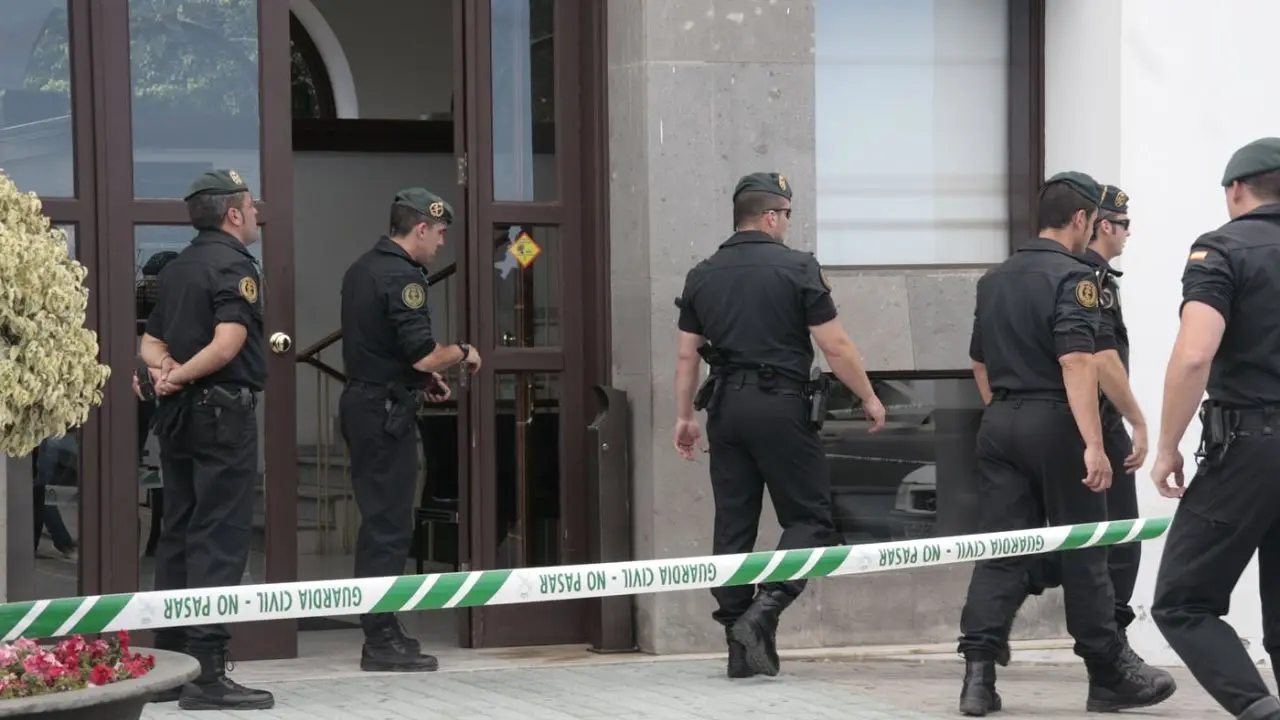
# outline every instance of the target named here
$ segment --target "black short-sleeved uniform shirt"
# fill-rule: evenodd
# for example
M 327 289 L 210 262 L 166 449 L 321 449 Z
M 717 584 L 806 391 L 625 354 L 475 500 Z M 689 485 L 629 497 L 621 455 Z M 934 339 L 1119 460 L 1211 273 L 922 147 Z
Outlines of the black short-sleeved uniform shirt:
M 1112 268 L 1107 260 L 1093 249 L 1088 249 L 1084 255 L 1085 260 L 1094 266 L 1099 290 L 1100 323 L 1095 342 L 1095 352 L 1102 352 L 1108 350 L 1116 350 L 1127 372 L 1129 368 L 1130 358 L 1130 349 L 1129 338 L 1123 316 L 1120 295 L 1120 284 L 1118 280 L 1122 273 Z
M 712 255 L 689 271 L 680 301 L 678 327 L 682 331 L 703 336 L 734 365 L 743 367 L 770 366 L 782 375 L 801 381 L 808 380 L 814 357 L 809 328 L 835 319 L 838 313 L 817 260 L 812 254 L 792 249 L 763 232 L 745 231 L 734 234 Z
M 159 273 L 156 305 L 147 319 L 146 333 L 166 343 L 170 355 L 181 364 L 187 362 L 213 340 L 216 325 L 223 323 L 237 323 L 246 327 L 247 336 L 241 351 L 223 368 L 197 381 L 196 386 L 223 385 L 246 387 L 259 392 L 264 388 L 267 373 L 260 276 L 256 260 L 239 240 L 219 230 L 202 230 L 187 247 Z
M 343 354 L 346 373 L 352 379 L 380 385 L 395 383 L 418 390 L 428 385 L 431 375 L 415 370 L 412 366 L 436 348 L 427 299 L 427 278 L 425 269 L 387 236 L 382 236 L 375 245 L 352 264 L 344 275 L 341 293 L 341 321 L 343 333 Z
M 1059 358 L 1074 352 L 1093 353 L 1100 322 L 1099 297 L 1094 268 L 1083 259 L 1052 240 L 1037 238 L 998 266 L 990 270 L 979 280 L 970 352 L 971 360 L 985 364 L 991 389 L 1015 392 L 1048 392 L 1065 390 Z
M 1183 273 L 1183 308 L 1188 301 L 1204 303 L 1219 312 L 1226 321 L 1225 333 L 1213 361 L 1207 389 L 1209 398 L 1228 406 L 1241 407 L 1280 406 L 1280 204 L 1263 206 L 1199 237 L 1193 244 Z

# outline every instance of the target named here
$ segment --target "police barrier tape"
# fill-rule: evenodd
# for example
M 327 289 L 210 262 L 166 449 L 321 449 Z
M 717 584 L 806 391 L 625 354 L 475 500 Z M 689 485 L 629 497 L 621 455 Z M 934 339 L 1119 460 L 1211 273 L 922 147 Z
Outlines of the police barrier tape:
M 0 632 L 4 641 L 126 630 L 140 630 L 206 623 L 230 623 L 526 603 L 699 589 L 811 578 L 861 574 L 1149 540 L 1163 535 L 1172 519 L 1151 518 L 871 544 L 715 556 L 375 578 L 331 580 L 133 593 L 20 602 L 0 605 Z

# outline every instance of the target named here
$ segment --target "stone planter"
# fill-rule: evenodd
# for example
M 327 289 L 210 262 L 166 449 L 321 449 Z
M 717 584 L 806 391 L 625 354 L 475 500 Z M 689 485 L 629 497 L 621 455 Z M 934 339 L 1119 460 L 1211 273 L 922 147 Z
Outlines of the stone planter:
M 16 720 L 139 720 L 145 706 L 155 693 L 183 685 L 199 675 L 199 663 L 193 657 L 183 654 L 144 648 L 133 648 L 136 653 L 155 655 L 155 667 L 143 677 L 121 681 L 107 685 L 36 697 L 0 700 L 0 718 Z

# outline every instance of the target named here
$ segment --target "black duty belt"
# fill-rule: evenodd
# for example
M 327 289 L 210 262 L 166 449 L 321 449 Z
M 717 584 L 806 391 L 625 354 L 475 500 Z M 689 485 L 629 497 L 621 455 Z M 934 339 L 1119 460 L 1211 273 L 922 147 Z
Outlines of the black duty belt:
M 733 369 L 726 372 L 723 379 L 728 386 L 735 387 L 746 385 L 759 385 L 770 386 L 777 390 L 790 391 L 803 394 L 809 392 L 811 385 L 807 382 L 800 381 L 775 373 L 769 378 L 762 377 L 760 372 L 754 369 Z
M 1068 398 L 1065 390 L 1019 390 L 997 389 L 992 391 L 992 402 L 1009 401 L 1019 400 L 1024 401 L 1063 402 L 1067 402 Z
M 1233 425 L 1237 434 L 1260 434 L 1267 435 L 1272 434 L 1273 429 L 1280 428 L 1280 407 L 1252 407 L 1248 408 L 1226 408 L 1227 412 L 1232 415 Z

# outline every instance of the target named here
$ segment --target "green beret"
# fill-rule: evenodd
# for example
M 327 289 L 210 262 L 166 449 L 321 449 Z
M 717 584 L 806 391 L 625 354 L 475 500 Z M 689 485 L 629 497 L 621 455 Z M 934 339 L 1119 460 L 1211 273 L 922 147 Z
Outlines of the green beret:
M 396 193 L 394 204 L 408 207 L 417 211 L 436 221 L 442 222 L 446 225 L 452 225 L 453 213 L 450 204 L 438 196 L 422 188 L 408 188 Z
M 1263 173 L 1280 170 L 1280 138 L 1269 137 L 1256 140 L 1235 151 L 1227 164 L 1222 181 L 1222 187 L 1230 186 L 1233 182 Z
M 747 192 L 761 192 L 775 195 L 790 199 L 792 195 L 791 185 L 784 175 L 777 173 L 754 173 L 742 177 L 735 188 L 732 196 L 735 201 L 740 194 Z
M 1100 205 L 1103 199 L 1104 187 L 1088 174 L 1073 171 L 1057 173 L 1046 181 L 1044 188 L 1059 183 L 1064 184 L 1091 202 L 1095 205 Z
M 1100 204 L 1100 210 L 1121 214 L 1128 213 L 1128 202 L 1129 196 L 1119 188 L 1111 185 L 1105 185 L 1104 190 L 1103 198 Z
M 235 170 L 223 169 L 204 173 L 192 183 L 184 200 L 188 200 L 196 195 L 207 194 L 223 195 L 245 192 L 249 192 L 249 188 L 243 181 L 241 177 Z

